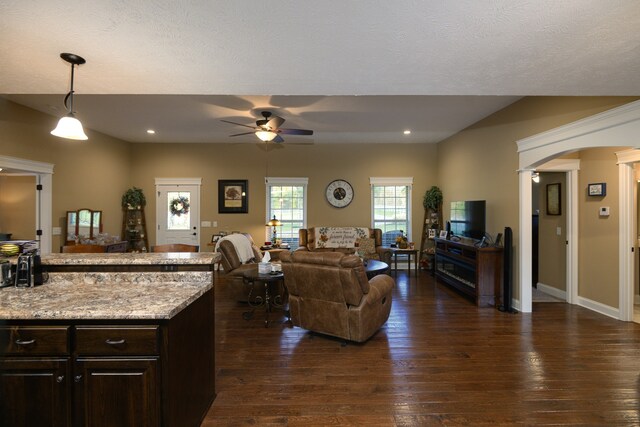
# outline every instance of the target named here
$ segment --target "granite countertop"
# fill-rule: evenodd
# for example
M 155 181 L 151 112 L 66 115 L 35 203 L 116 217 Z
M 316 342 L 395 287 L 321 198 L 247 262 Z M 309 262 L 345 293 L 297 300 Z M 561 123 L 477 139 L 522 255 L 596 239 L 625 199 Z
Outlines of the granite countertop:
M 102 283 L 88 284 L 66 283 L 49 283 L 33 288 L 21 288 L 9 287 L 0 289 L 0 319 L 9 320 L 40 320 L 90 319 L 95 320 L 110 319 L 170 319 L 214 286 L 212 282 L 194 283 Z
M 169 264 L 173 265 L 180 264 L 188 265 L 201 264 L 212 264 L 218 261 L 221 255 L 213 252 L 201 252 L 197 253 L 88 253 L 84 254 L 80 253 L 65 253 L 42 255 L 42 265 L 164 265 Z

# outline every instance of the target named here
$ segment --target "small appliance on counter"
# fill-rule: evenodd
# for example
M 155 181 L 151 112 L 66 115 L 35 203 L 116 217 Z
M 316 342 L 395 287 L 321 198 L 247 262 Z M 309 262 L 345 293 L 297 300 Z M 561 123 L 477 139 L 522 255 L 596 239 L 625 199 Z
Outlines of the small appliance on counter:
M 8 260 L 0 260 L 0 287 L 14 286 L 15 282 L 12 272 L 12 263 Z
M 17 261 L 15 275 L 15 287 L 24 288 L 42 285 L 44 282 L 40 256 L 36 251 L 19 254 Z

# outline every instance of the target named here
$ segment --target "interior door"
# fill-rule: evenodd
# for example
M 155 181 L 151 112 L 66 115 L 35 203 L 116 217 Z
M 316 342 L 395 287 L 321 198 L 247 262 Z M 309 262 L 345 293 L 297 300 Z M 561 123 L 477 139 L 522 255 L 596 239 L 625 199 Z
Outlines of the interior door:
M 157 222 L 156 245 L 178 243 L 194 245 L 200 245 L 199 228 L 199 213 L 200 187 L 196 185 L 161 185 L 157 187 L 157 201 L 156 205 L 157 213 Z

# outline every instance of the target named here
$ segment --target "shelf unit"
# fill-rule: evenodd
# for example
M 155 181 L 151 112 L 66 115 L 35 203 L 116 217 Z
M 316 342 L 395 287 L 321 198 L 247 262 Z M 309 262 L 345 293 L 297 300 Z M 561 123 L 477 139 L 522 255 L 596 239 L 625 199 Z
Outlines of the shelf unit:
M 435 263 L 435 277 L 474 301 L 477 306 L 497 306 L 500 295 L 503 271 L 503 247 L 487 247 L 479 248 L 472 244 L 464 242 L 457 242 L 436 238 Z
M 122 239 L 127 242 L 127 252 L 149 252 L 148 238 L 144 208 L 132 209 L 124 208 L 123 211 L 122 234 Z

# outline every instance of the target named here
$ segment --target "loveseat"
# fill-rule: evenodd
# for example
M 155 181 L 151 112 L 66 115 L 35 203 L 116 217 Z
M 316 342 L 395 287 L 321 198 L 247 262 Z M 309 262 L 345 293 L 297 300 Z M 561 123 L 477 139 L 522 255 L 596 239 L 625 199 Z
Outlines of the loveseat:
M 374 335 L 387 320 L 391 311 L 392 292 L 395 282 L 390 276 L 382 274 L 368 279 L 361 259 L 355 255 L 347 255 L 340 252 L 302 251 L 281 253 L 282 268 L 289 295 L 290 317 L 293 325 L 316 332 L 358 342 L 364 342 Z
M 339 252 L 345 254 L 355 254 L 357 253 L 367 259 L 378 259 L 388 264 L 391 262 L 391 253 L 390 249 L 382 246 L 382 233 L 381 229 L 346 227 L 313 227 L 315 228 L 299 229 L 299 246 L 296 250 L 315 252 Z M 325 237 L 328 229 L 338 230 L 341 229 L 355 229 L 357 237 L 354 245 L 347 244 L 328 245 L 322 241 Z M 333 246 L 344 246 L 342 247 L 331 247 Z

